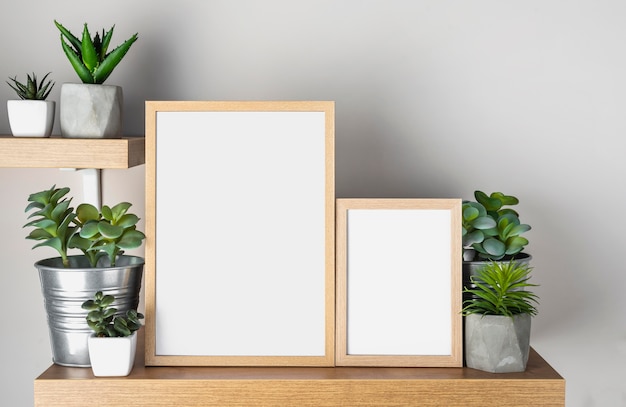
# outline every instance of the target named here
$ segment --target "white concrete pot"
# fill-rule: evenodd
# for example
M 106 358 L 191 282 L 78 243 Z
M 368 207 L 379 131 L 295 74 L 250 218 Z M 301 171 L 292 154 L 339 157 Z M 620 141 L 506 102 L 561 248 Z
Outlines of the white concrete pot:
M 122 123 L 123 93 L 121 87 L 112 85 L 64 83 L 61 88 L 60 99 L 60 124 L 62 137 L 71 138 L 120 138 L 122 134 Z
M 92 335 L 88 339 L 89 356 L 91 361 L 91 366 L 94 376 L 125 376 L 129 375 L 133 367 L 136 353 L 137 333 L 133 332 L 132 336 L 126 337 L 96 337 Z
M 55 112 L 55 101 L 31 100 L 7 100 L 7 110 L 9 122 L 12 134 L 16 137 L 48 137 L 51 135 L 54 122 Z
M 486 315 L 472 314 L 465 317 L 465 353 L 466 363 L 468 367 L 494 373 L 524 372 L 526 368 L 529 354 L 531 319 L 530 314 L 519 314 L 512 317 L 493 315 Z

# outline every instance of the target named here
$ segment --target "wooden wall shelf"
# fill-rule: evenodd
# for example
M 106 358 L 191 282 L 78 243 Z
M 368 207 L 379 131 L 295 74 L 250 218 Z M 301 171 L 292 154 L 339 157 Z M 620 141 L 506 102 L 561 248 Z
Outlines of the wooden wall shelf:
M 492 374 L 466 368 L 369 368 L 347 367 L 328 368 L 276 367 L 144 367 L 143 339 L 140 335 L 135 367 L 128 377 L 114 378 L 95 378 L 89 368 L 72 368 L 53 365 L 36 379 L 34 385 L 35 407 L 81 407 L 92 404 L 148 407 L 171 406 L 252 406 L 259 407 L 274 406 L 287 407 L 368 406 L 372 407 L 399 406 L 446 406 L 450 407 L 529 406 L 565 406 L 565 380 L 537 353 L 532 349 L 526 373 Z
M 110 169 L 126 169 L 145 163 L 145 137 L 126 137 L 119 139 L 84 139 L 55 137 L 45 138 L 37 138 L 15 137 L 8 135 L 0 135 L 0 168 L 87 168 Z

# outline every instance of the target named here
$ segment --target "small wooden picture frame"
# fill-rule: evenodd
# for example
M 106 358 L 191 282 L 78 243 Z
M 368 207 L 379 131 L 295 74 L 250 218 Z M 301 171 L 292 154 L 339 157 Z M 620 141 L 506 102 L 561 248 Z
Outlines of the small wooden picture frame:
M 337 199 L 337 269 L 336 366 L 439 367 L 462 367 L 462 280 L 461 199 Z
M 335 310 L 334 285 L 335 216 L 334 175 L 334 102 L 289 101 L 285 102 L 147 101 L 146 106 L 146 365 L 217 366 L 334 366 Z

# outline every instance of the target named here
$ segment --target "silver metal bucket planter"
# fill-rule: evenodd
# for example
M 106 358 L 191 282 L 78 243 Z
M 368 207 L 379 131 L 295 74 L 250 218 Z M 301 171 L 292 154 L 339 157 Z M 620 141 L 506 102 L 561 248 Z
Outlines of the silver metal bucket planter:
M 104 263 L 101 267 L 91 268 L 84 256 L 70 256 L 70 268 L 64 268 L 60 257 L 42 260 L 34 264 L 39 272 L 45 308 L 47 313 L 51 345 L 54 363 L 67 366 L 89 367 L 88 337 L 93 333 L 86 323 L 87 312 L 81 308 L 83 302 L 92 298 L 98 290 L 116 297 L 114 304 L 120 314 L 138 307 L 144 263 L 144 258 L 133 256 L 120 256 L 116 262 L 116 267 L 107 267 Z M 100 259 L 107 262 L 107 259 Z
M 522 372 L 526 370 L 530 345 L 531 315 L 527 314 L 519 314 L 512 317 L 497 315 L 488 315 L 472 314 L 465 317 L 465 353 L 466 363 L 468 367 L 494 373 Z

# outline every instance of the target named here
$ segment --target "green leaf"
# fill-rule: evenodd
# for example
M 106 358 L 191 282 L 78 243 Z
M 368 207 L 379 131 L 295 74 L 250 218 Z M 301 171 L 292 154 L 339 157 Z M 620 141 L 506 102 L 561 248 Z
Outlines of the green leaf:
M 478 218 L 479 214 L 480 214 L 478 209 L 472 206 L 466 206 L 463 210 L 463 218 L 464 220 L 469 222 L 477 218 Z
M 523 237 L 517 236 L 515 236 L 508 239 L 507 239 L 506 243 L 507 247 L 506 254 L 508 255 L 512 255 L 518 253 L 529 243 L 527 239 Z
M 89 70 L 83 63 L 82 59 L 79 54 L 74 51 L 63 39 L 63 37 L 61 37 L 62 48 L 64 52 L 70 63 L 79 77 L 83 83 L 94 83 L 94 79 Z
M 79 205 L 76 209 L 76 214 L 78 219 L 83 223 L 92 220 L 99 220 L 100 216 L 98 209 L 93 205 L 86 203 L 84 203 Z
M 125 229 L 127 229 L 137 224 L 139 220 L 138 216 L 134 214 L 126 214 L 122 216 L 117 218 L 117 225 L 124 228 Z
M 118 222 L 121 217 L 125 215 L 128 210 L 128 209 L 133 205 L 127 202 L 121 202 L 111 208 L 111 220 Z
M 495 198 L 501 201 L 503 206 L 504 205 L 516 205 L 520 202 L 519 201 L 516 197 L 512 196 L 506 195 L 500 192 L 495 192 L 491 194 L 491 198 Z
M 113 25 L 110 30 L 108 30 L 105 34 L 103 29 L 102 46 L 100 52 L 100 61 L 104 60 L 105 57 L 108 51 L 108 50 L 115 26 Z
M 477 229 L 484 230 L 491 229 L 496 227 L 496 221 L 490 217 L 486 216 L 485 216 L 475 219 L 472 225 Z
M 79 233 L 79 234 L 82 238 L 89 239 L 93 238 L 93 237 L 98 235 L 99 231 L 99 222 L 97 221 L 87 221 L 89 222 L 85 223 Z
M 121 61 L 130 48 L 133 43 L 138 39 L 138 34 L 134 34 L 131 38 L 127 40 L 121 45 L 108 54 L 100 64 L 94 73 L 94 79 L 95 83 L 103 83 L 107 79 L 114 69 Z
M 498 211 L 502 207 L 502 203 L 499 199 L 488 196 L 482 191 L 477 190 L 474 194 L 477 201 L 484 206 L 487 211 Z
M 85 22 L 82 37 L 81 46 L 82 60 L 86 68 L 92 73 L 98 65 L 99 62 L 96 50 L 90 35 L 87 24 Z
M 484 241 L 482 245 L 486 252 L 490 255 L 494 257 L 494 258 L 503 256 L 505 252 L 505 247 L 504 243 L 496 239 L 492 238 L 489 238 Z
M 57 27 L 60 31 L 63 37 L 64 35 L 74 48 L 76 53 L 79 53 L 81 49 L 81 41 L 62 25 L 55 20 L 54 21 L 54 22 Z
M 116 225 L 112 225 L 103 220 L 98 223 L 98 230 L 102 236 L 108 239 L 116 239 L 123 235 L 124 229 L 121 227 Z
M 142 232 L 134 230 L 130 231 L 127 231 L 123 236 L 117 243 L 120 248 L 126 250 L 131 250 L 140 247 L 145 236 Z
M 465 247 L 470 246 L 477 243 L 481 243 L 484 239 L 484 234 L 479 230 L 474 230 L 474 231 L 470 233 L 465 235 L 463 238 L 463 246 Z
M 106 205 L 103 205 L 101 209 L 102 217 L 107 220 L 109 221 L 113 221 L 114 219 L 112 211 L 110 207 Z
M 92 300 L 86 300 L 81 306 L 83 309 L 88 310 L 90 311 L 99 309 L 98 305 Z
M 26 237 L 27 239 L 36 240 L 48 239 L 53 237 L 52 235 L 43 229 L 36 229 L 32 231 L 31 231 L 29 235 Z

